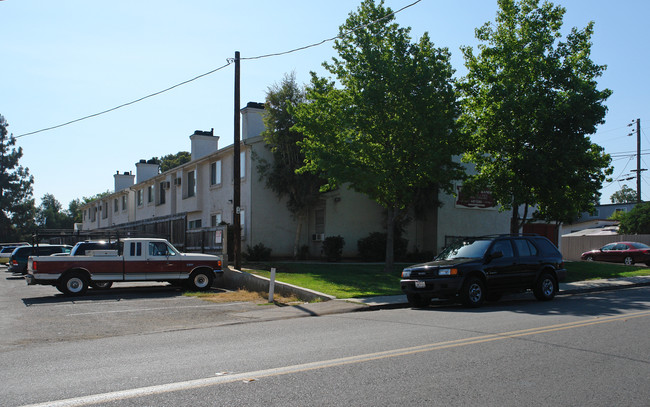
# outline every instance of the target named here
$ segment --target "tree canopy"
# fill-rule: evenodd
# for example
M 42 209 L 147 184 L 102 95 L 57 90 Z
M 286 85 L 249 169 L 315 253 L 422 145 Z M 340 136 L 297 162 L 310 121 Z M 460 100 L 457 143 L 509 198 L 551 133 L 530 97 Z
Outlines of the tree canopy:
M 435 186 L 451 192 L 453 181 L 464 177 L 462 166 L 451 158 L 463 150 L 454 126 L 458 112 L 449 53 L 446 48 L 436 48 L 426 33 L 416 42 L 411 42 L 410 29 L 398 27 L 391 9 L 370 0 L 365 0 L 339 29 L 339 37 L 333 45 L 339 56 L 323 65 L 337 80 L 322 78 L 313 73 L 307 92 L 307 102 L 296 107 L 297 130 L 306 136 L 300 144 L 307 160 L 301 170 L 320 174 L 328 180 L 327 187 L 344 184 L 376 201 L 387 210 L 387 223 L 386 271 L 392 269 L 395 220 L 413 201 L 419 190 Z
M 16 141 L 12 134 L 8 136 L 8 124 L 2 114 L 0 116 L 0 240 L 6 241 L 27 239 L 34 231 L 34 215 L 35 211 L 32 186 L 34 181 L 27 168 L 20 166 L 19 161 L 23 154 L 22 147 L 15 148 Z
M 273 85 L 267 91 L 264 115 L 265 130 L 262 134 L 267 146 L 273 154 L 273 160 L 269 161 L 258 157 L 258 171 L 266 181 L 266 186 L 275 192 L 278 197 L 287 199 L 287 208 L 298 221 L 294 246 L 294 257 L 298 254 L 298 244 L 303 222 L 310 207 L 314 205 L 320 198 L 320 187 L 324 182 L 317 174 L 309 173 L 296 173 L 297 169 L 303 166 L 305 157 L 297 143 L 304 138 L 303 134 L 293 129 L 296 122 L 293 112 L 294 107 L 306 101 L 304 87 L 297 84 L 294 72 L 284 76 L 281 82 Z
M 624 184 L 621 189 L 610 196 L 611 203 L 615 204 L 618 203 L 632 203 L 637 202 L 637 192 L 633 189 Z
M 621 215 L 619 221 L 619 234 L 650 234 L 650 202 L 643 203 L 639 203 L 630 211 Z
M 163 173 L 169 170 L 182 165 L 190 161 L 191 159 L 191 154 L 186 151 L 181 151 L 175 154 L 168 154 L 159 158 L 154 156 L 151 160 L 152 160 L 160 165 L 160 172 Z
M 607 109 L 603 102 L 611 95 L 611 90 L 598 90 L 596 80 L 606 68 L 596 64 L 590 58 L 593 21 L 581 30 L 573 28 L 563 41 L 560 31 L 566 9 L 545 1 L 540 7 L 538 0 L 500 0 L 495 24 L 489 22 L 476 30 L 476 38 L 481 41 L 476 55 L 471 47 L 464 47 L 463 52 L 468 73 L 461 82 L 462 112 L 459 123 L 463 131 L 471 137 L 464 160 L 475 164 L 477 173 L 469 183 L 490 188 L 496 200 L 504 209 L 512 209 L 511 232 L 517 232 L 525 219 L 518 219 L 519 207 L 536 205 L 539 219 L 562 221 L 570 220 L 583 211 L 591 210 L 597 201 L 602 183 L 611 172 L 610 158 L 601 147 L 591 142 L 587 135 L 594 133 L 597 125 L 602 123 Z

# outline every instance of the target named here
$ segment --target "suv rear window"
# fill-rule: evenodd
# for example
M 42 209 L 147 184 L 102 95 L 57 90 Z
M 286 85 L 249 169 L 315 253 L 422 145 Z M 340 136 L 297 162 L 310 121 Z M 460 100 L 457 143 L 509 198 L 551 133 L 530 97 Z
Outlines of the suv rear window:
M 545 238 L 541 237 L 533 237 L 533 241 L 543 255 L 559 255 L 561 256 L 559 251 L 552 242 Z

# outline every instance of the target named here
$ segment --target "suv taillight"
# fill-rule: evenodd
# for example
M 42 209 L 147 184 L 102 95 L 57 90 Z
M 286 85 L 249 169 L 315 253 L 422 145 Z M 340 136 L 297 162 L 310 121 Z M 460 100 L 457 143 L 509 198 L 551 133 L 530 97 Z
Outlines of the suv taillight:
M 33 261 L 32 264 L 32 270 L 36 271 L 37 269 L 37 263 L 38 263 L 37 261 Z
M 12 265 L 18 265 L 18 264 L 17 260 L 13 259 L 15 260 L 12 260 Z

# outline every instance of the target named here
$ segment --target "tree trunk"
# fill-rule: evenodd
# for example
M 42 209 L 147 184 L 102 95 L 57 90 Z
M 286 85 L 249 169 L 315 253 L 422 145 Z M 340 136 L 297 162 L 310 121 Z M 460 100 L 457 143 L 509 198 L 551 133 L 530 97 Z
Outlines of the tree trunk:
M 515 205 L 513 204 L 512 210 L 512 214 L 510 228 L 510 233 L 515 234 L 519 233 L 519 215 L 518 213 L 519 205 Z
M 396 214 L 396 209 L 391 207 L 387 209 L 387 230 L 386 247 L 385 266 L 384 271 L 387 273 L 391 273 L 393 269 L 394 261 L 394 234 Z
M 293 252 L 293 256 L 294 260 L 296 260 L 298 255 L 299 249 L 300 238 L 302 226 L 303 218 L 304 218 L 302 214 L 298 216 L 297 221 L 297 225 L 295 234 Z

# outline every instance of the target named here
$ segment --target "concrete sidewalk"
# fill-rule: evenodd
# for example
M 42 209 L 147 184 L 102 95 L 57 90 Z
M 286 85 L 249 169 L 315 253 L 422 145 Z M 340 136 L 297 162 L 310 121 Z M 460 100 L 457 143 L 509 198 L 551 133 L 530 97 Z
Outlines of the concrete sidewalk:
M 274 307 L 246 312 L 238 315 L 252 321 L 265 321 L 313 316 L 319 316 L 352 312 L 386 309 L 407 308 L 409 305 L 405 295 L 394 295 L 390 296 L 383 296 L 343 299 L 335 299 L 327 301 L 282 307 Z M 561 283 L 559 295 L 565 295 L 590 292 L 620 289 L 650 285 L 650 276 L 635 277 L 600 280 L 593 280 L 569 283 Z

